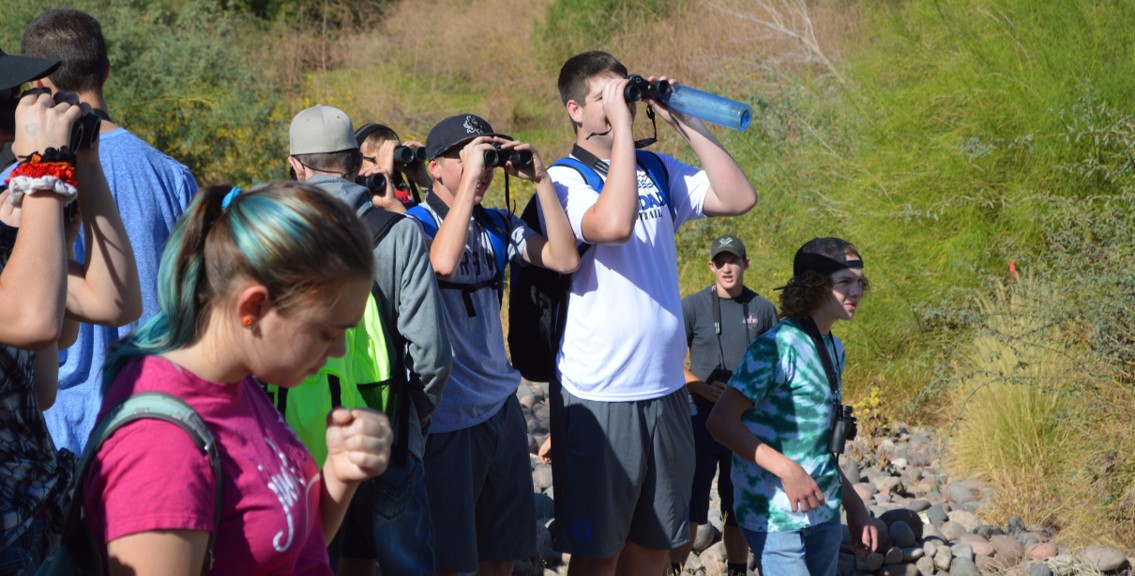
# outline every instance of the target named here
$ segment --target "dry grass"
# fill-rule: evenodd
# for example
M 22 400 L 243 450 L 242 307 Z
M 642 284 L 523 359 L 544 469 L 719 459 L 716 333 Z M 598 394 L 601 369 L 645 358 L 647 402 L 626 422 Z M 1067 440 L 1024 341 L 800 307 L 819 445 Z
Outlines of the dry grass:
M 1001 525 L 1011 516 L 1020 516 L 1028 523 L 1058 529 L 1060 539 L 1071 544 L 1106 543 L 1128 549 L 1134 544 L 1135 528 L 1132 524 L 1132 455 L 1120 449 L 1135 440 L 1129 425 L 1135 411 L 1130 391 L 1107 378 L 1102 366 L 1093 365 L 1064 327 L 1051 322 L 1047 303 L 1056 297 L 1047 283 L 1027 279 L 1011 287 L 1000 286 L 978 302 L 987 327 L 966 346 L 965 362 L 956 368 L 956 385 L 949 396 L 958 420 L 948 442 L 948 464 L 961 475 L 976 474 L 994 488 L 994 499 L 983 514 Z

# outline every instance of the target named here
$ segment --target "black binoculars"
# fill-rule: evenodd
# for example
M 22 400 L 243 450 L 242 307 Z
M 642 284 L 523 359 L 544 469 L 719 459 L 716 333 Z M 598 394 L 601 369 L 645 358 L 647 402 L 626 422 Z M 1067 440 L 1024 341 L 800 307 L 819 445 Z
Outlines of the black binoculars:
M 357 184 L 364 186 L 374 195 L 385 195 L 388 183 L 387 178 L 383 173 L 375 173 L 367 176 L 357 176 L 355 180 Z
M 533 157 L 531 151 L 525 150 L 508 150 L 502 149 L 500 144 L 494 143 L 493 148 L 484 152 L 484 162 L 487 167 L 491 168 L 504 167 L 510 160 L 515 170 L 526 167 L 531 164 Z
M 627 76 L 629 81 L 624 90 L 624 97 L 627 102 L 636 102 L 644 98 L 659 99 L 670 93 L 671 89 L 670 83 L 665 80 L 648 81 L 640 75 L 635 74 Z
M 76 120 L 71 129 L 70 146 L 73 151 L 82 148 L 91 148 L 98 140 L 100 127 L 102 119 L 96 113 L 92 112 Z M 19 101 L 26 93 L 8 99 L 0 100 L 0 128 L 15 134 L 15 114 Z
M 402 164 L 409 164 L 422 162 L 426 160 L 426 152 L 424 147 L 399 145 L 394 150 L 394 162 Z
M 829 451 L 834 454 L 843 454 L 846 441 L 855 439 L 857 435 L 857 419 L 852 415 L 853 407 L 841 404 L 836 406 L 829 442 Z

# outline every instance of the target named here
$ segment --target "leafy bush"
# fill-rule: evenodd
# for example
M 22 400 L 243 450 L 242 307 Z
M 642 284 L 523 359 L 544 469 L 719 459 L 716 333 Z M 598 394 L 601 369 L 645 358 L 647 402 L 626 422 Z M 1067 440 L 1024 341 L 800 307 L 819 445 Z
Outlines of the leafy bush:
M 283 177 L 286 152 L 286 122 L 290 120 L 289 107 L 280 90 L 262 79 L 243 57 L 243 36 L 248 27 L 243 16 L 223 10 L 221 1 L 194 0 L 172 7 L 161 3 L 86 1 L 74 5 L 99 19 L 107 40 L 112 69 L 105 91 L 112 118 L 130 131 L 187 165 L 202 185 L 222 180 L 243 184 Z M 43 10 L 42 5 L 20 0 L 6 22 L 28 22 Z M 5 46 L 17 46 L 22 27 L 4 28 L 8 35 L 17 30 L 16 40 L 3 39 Z

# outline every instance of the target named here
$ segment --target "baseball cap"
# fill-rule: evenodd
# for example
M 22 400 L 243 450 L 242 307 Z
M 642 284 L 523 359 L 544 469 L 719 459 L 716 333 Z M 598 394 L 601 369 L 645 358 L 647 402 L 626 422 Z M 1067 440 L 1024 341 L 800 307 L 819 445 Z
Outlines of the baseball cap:
M 795 255 L 793 270 L 794 276 L 800 276 L 805 272 L 811 271 L 825 276 L 840 270 L 850 268 L 863 268 L 863 259 L 848 261 L 847 252 L 849 247 L 857 253 L 854 246 L 842 239 L 833 237 L 812 239 L 799 248 Z
M 358 149 L 351 120 L 343 110 L 329 106 L 317 105 L 302 111 L 293 118 L 289 130 L 290 149 L 289 155 L 295 155 L 329 153 Z
M 60 66 L 60 61 L 47 59 L 13 55 L 7 54 L 0 50 L 0 91 L 20 86 L 22 84 L 45 77 L 54 72 Z
M 710 256 L 711 260 L 721 253 L 730 253 L 742 259 L 746 259 L 746 248 L 742 240 L 736 236 L 727 234 L 717 238 L 711 243 Z
M 427 136 L 426 145 L 427 159 L 431 160 L 460 145 L 464 144 L 477 137 L 484 136 L 500 136 L 511 140 L 510 136 L 494 132 L 490 124 L 484 119 L 472 114 L 461 114 L 443 119 L 431 129 Z

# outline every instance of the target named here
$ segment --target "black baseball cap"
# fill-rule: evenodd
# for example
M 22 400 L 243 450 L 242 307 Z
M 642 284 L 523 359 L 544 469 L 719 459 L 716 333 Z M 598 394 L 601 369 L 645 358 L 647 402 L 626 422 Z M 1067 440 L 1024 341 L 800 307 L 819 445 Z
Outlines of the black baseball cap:
M 710 256 L 711 260 L 721 253 L 730 253 L 741 259 L 746 259 L 746 247 L 742 240 L 736 236 L 727 234 L 717 238 L 711 243 Z
M 490 124 L 484 119 L 472 114 L 461 114 L 443 119 L 431 129 L 427 136 L 426 145 L 426 151 L 427 159 L 432 160 L 454 148 L 465 144 L 475 138 L 482 136 L 497 136 L 511 140 L 510 136 L 494 132 Z
M 859 254 L 854 246 L 842 239 L 833 237 L 812 239 L 799 248 L 794 257 L 793 274 L 798 277 L 809 271 L 825 276 L 829 275 L 840 270 L 851 268 L 861 269 L 863 265 L 862 256 L 857 260 L 848 260 L 847 253 L 849 247 L 854 253 Z
M 43 78 L 54 72 L 61 65 L 60 61 L 47 59 L 13 55 L 7 54 L 0 50 L 0 91 L 20 86 L 25 83 Z

